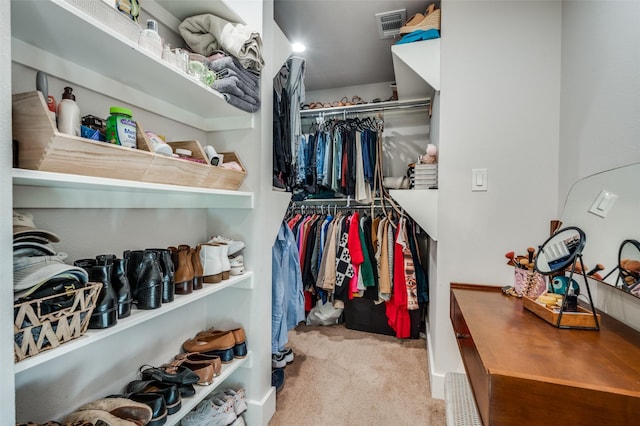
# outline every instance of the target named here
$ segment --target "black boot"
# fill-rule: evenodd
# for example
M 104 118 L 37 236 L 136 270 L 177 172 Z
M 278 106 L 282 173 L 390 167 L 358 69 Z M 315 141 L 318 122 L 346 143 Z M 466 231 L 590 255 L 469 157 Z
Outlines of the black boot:
M 175 267 L 172 258 L 171 253 L 169 249 L 152 248 L 147 250 L 155 251 L 158 255 L 158 260 L 163 274 L 162 297 L 162 303 L 169 303 L 175 300 Z
M 118 312 L 118 319 L 124 318 L 130 316 L 132 303 L 132 293 L 127 274 L 128 259 L 117 259 L 114 254 L 109 254 L 107 255 L 100 255 L 96 257 L 98 264 L 109 264 L 113 265 L 112 268 L 111 283 L 117 296 Z
M 88 272 L 89 282 L 98 282 L 102 283 L 102 287 L 98 296 L 97 302 L 90 319 L 88 328 L 93 329 L 102 329 L 111 327 L 117 323 L 117 301 L 116 294 L 110 281 L 112 265 L 98 265 L 96 260 L 92 259 L 80 259 L 73 264 L 84 269 Z
M 134 250 L 132 251 L 125 251 L 124 258 L 129 258 L 128 271 L 128 276 L 134 300 L 138 309 L 155 309 L 161 307 L 162 301 L 162 294 L 163 276 L 156 252 L 149 250 Z

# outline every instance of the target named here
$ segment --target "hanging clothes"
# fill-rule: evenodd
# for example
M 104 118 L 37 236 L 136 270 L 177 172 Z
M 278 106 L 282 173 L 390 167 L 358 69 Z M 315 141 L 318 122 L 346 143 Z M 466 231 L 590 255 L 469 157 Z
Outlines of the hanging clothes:
M 304 299 L 300 264 L 296 242 L 293 233 L 286 223 L 282 223 L 280 227 L 275 241 L 272 248 L 272 354 L 283 350 L 288 340 L 287 332 L 305 319 L 304 306 Z
M 298 156 L 302 135 L 300 113 L 300 106 L 305 102 L 305 93 L 304 78 L 306 65 L 304 59 L 297 57 L 290 57 L 274 78 L 273 125 L 273 168 L 274 186 L 284 190 L 294 187 L 298 176 L 296 162 L 300 160 Z
M 305 311 L 309 312 L 317 303 L 333 303 L 336 308 L 344 308 L 345 315 L 351 315 L 351 309 L 360 310 L 355 315 L 365 315 L 366 309 L 371 309 L 372 315 L 385 315 L 384 320 L 377 319 L 375 324 L 386 324 L 382 334 L 393 334 L 400 338 L 417 337 L 418 324 L 421 320 L 421 312 L 428 298 L 428 288 L 416 238 L 416 223 L 406 216 L 395 218 L 385 215 L 374 216 L 344 207 L 347 211 L 332 215 L 325 212 L 314 212 L 300 213 L 293 211 L 287 216 L 286 225 L 296 240 L 295 246 L 301 248 L 298 257 L 305 302 Z M 370 305 L 352 302 L 358 299 L 368 300 Z M 372 307 L 380 306 L 380 310 Z M 415 311 L 419 315 L 411 315 Z
M 312 123 L 303 135 L 305 143 L 300 145 L 295 155 L 299 162 L 304 162 L 303 166 L 298 163 L 298 170 L 304 170 L 304 180 L 298 178 L 298 185 L 308 195 L 317 194 L 326 191 L 336 192 L 353 197 L 358 201 L 364 203 L 370 203 L 372 199 L 377 154 L 379 150 L 381 122 L 369 118 L 361 119 L 348 119 L 342 120 L 332 119 L 326 120 L 320 117 Z

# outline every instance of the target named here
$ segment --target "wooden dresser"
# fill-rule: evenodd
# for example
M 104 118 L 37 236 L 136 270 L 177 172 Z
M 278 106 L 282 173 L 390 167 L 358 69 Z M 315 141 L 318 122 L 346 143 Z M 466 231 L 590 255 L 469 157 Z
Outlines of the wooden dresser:
M 451 288 L 450 316 L 461 354 L 481 418 L 485 426 L 504 425 L 590 425 L 607 426 L 640 424 L 640 333 L 606 315 L 602 315 L 601 331 L 594 331 L 556 328 L 523 308 L 521 300 L 503 295 L 499 287 L 480 286 L 452 283 Z

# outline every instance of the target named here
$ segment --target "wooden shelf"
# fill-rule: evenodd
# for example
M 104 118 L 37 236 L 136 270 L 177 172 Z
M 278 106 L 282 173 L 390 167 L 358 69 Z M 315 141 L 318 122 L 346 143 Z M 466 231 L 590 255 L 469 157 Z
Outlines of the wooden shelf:
M 221 190 L 131 181 L 126 180 L 92 177 L 19 169 L 13 169 L 13 182 L 14 186 L 13 197 L 14 208 L 187 208 L 254 208 L 254 192 Z
M 138 47 L 137 43 L 110 28 L 98 20 L 64 0 L 22 0 L 11 2 L 12 36 L 12 60 L 90 89 L 106 93 L 113 97 L 205 131 L 250 128 L 254 126 L 253 115 L 228 104 L 221 94 L 193 80 L 173 66 Z M 205 2 L 190 2 L 189 4 L 200 6 Z M 92 50 L 93 46 L 101 46 L 98 51 Z M 179 7 L 186 3 L 181 1 Z
M 109 328 L 100 330 L 88 330 L 83 336 L 65 343 L 54 349 L 47 350 L 32 357 L 27 358 L 15 364 L 14 370 L 15 375 L 57 358 L 82 347 L 90 345 L 115 334 L 153 319 L 198 300 L 233 286 L 238 288 L 249 289 L 253 273 L 248 271 L 239 276 L 233 276 L 219 284 L 207 284 L 201 289 L 187 295 L 175 295 L 174 302 L 163 304 L 159 309 L 147 310 L 132 309 L 130 317 L 119 319 L 115 325 Z

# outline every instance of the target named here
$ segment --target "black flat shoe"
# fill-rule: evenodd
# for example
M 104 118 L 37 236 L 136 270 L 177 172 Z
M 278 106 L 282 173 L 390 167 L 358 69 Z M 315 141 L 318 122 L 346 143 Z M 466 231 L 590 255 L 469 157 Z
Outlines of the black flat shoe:
M 177 384 L 165 383 L 155 380 L 135 380 L 128 384 L 125 391 L 128 394 L 135 394 L 144 393 L 159 394 L 163 396 L 168 415 L 169 414 L 173 414 L 179 411 L 182 406 L 181 394 Z
M 147 392 L 141 392 L 139 393 L 133 393 L 125 395 L 125 397 L 137 402 L 143 403 L 149 406 L 152 410 L 152 417 L 146 426 L 161 426 L 165 424 L 167 420 L 168 412 L 166 405 L 166 402 L 163 395 L 159 393 Z
M 167 366 L 155 367 L 147 365 L 143 365 L 140 369 L 141 377 L 144 380 L 157 380 L 166 383 L 172 383 L 180 386 L 187 385 L 192 385 L 196 383 L 200 380 L 198 375 L 186 367 L 169 365 Z

